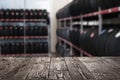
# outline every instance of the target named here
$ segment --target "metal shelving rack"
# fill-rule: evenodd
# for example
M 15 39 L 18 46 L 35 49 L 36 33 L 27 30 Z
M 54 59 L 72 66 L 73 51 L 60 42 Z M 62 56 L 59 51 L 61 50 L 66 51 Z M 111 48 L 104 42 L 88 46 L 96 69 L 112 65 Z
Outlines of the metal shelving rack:
M 26 40 L 29 39 L 43 39 L 47 40 L 48 44 L 48 49 L 49 49 L 50 44 L 49 39 L 50 41 L 49 37 L 49 33 L 48 36 L 26 36 L 26 31 L 25 33 L 26 28 L 25 24 L 27 23 L 23 23 L 24 25 L 24 36 L 0 36 L 0 40 L 11 39 L 23 39 L 25 44 L 26 44 Z M 26 53 L 26 46 L 24 46 L 24 54 L 18 54 L 20 53 L 16 54 L 12 54 L 2 55 L 0 56 L 49 56 L 50 50 L 47 51 L 49 52 L 47 53 L 37 53 L 39 54 L 34 53 L 36 54 L 32 53 L 33 54 Z M 4 19 L 5 23 L 7 21 L 9 24 L 10 22 L 11 24 L 11 20 L 13 23 L 13 20 L 16 24 L 17 23 L 21 22 L 21 19 L 19 22 L 19 19 L 17 19 L 17 21 L 13 19 L 10 20 L 9 18 L 9 20 L 9 22 L 8 22 L 8 21 L 8 20 Z M 36 19 L 35 21 L 31 19 L 30 22 L 34 21 L 35 22 L 40 22 L 41 24 L 41 20 L 39 20 Z M 48 29 L 48 33 L 49 31 L 49 27 L 51 26 L 47 25 Z M 29 19 L 26 20 L 29 21 Z M 42 21 L 46 21 L 44 20 L 42 20 Z M 3 19 L 2 18 L 2 20 L 3 20 Z M 1 23 L 2 25 L 2 22 Z M 1 49 L 1 48 L 0 47 L 0 49 Z
M 112 13 L 115 13 L 120 12 L 120 7 L 116 7 L 114 8 L 109 9 L 105 10 L 101 10 L 99 7 L 99 11 L 91 13 L 90 13 L 83 15 L 72 17 L 65 18 L 59 19 L 57 20 L 59 21 L 57 21 L 59 25 L 58 24 L 58 28 L 59 30 L 62 26 L 61 25 L 62 22 L 66 23 L 66 21 L 70 21 L 70 28 L 72 31 L 73 24 L 73 20 L 76 19 L 80 19 L 80 28 L 83 32 L 84 27 L 83 22 L 84 22 L 84 18 L 90 18 L 88 17 L 98 16 L 98 23 L 99 21 L 98 28 L 99 33 L 98 31 L 99 35 L 102 29 L 103 20 L 102 17 L 104 15 L 108 15 Z M 59 38 L 56 40 L 61 41 L 63 41 L 65 44 L 64 45 L 68 44 L 70 46 L 70 50 L 72 54 L 72 49 L 74 48 L 80 52 L 82 57 L 84 55 L 90 57 L 94 56 L 89 53 L 85 51 L 80 48 L 79 48 L 67 40 L 62 38 L 58 36 L 57 38 Z M 66 26 L 66 24 L 63 25 Z
M 5 23 L 13 25 L 20 24 L 22 24 L 24 27 L 24 36 L 0 36 L 0 56 L 35 56 L 46 57 L 50 55 L 50 48 L 49 50 L 50 46 L 50 25 L 48 24 L 47 23 L 46 19 L 26 19 L 26 17 L 24 14 L 23 19 L 0 19 L 0 25 L 3 24 L 7 24 Z M 14 53 L 16 54 L 5 54 L 7 55 L 1 54 L 1 44 L 3 40 L 7 39 L 5 40 L 12 39 L 23 39 L 24 41 L 24 53 L 22 54 L 16 53 L 18 54 Z M 44 40 L 43 39 L 48 43 L 48 53 L 34 53 L 36 54 L 32 53 L 32 55 L 30 52 L 30 54 L 26 52 L 26 43 L 28 42 L 25 42 L 29 39 L 37 39 L 42 40 L 40 39 Z M 26 36 L 26 28 L 27 22 L 28 22 L 34 25 L 35 24 L 39 25 L 40 26 L 46 26 L 48 31 L 48 35 L 46 36 Z M 26 5 L 26 0 L 24 0 L 24 12 L 23 12 L 25 15 Z

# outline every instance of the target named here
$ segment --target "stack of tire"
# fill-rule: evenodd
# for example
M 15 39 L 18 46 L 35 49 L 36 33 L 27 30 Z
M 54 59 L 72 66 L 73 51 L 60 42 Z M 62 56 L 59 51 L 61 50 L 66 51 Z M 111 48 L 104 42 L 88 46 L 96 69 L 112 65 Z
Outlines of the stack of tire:
M 23 36 L 24 34 L 24 27 L 23 26 L 19 26 L 5 25 L 1 25 L 0 28 L 0 36 Z
M 5 25 L 1 25 L 0 28 L 0 36 L 24 36 L 24 26 L 19 26 Z M 48 27 L 46 26 L 27 26 L 26 29 L 26 36 L 47 36 L 48 34 Z
M 25 45 L 23 41 L 21 42 L 16 42 L 12 41 L 14 42 L 6 42 L 1 44 L 1 54 L 5 54 L 3 55 L 8 54 L 24 54 L 24 49 Z M 46 42 L 27 42 L 26 45 L 26 53 L 29 54 L 34 54 L 32 53 L 36 54 L 40 53 L 38 54 L 47 53 L 48 53 L 48 43 Z
M 120 56 L 120 34 L 119 29 L 109 29 L 107 30 L 106 30 L 99 36 L 97 40 L 96 53 L 100 56 Z
M 100 7 L 102 10 L 111 8 L 120 6 L 120 1 L 118 0 L 101 0 L 103 1 L 99 0 L 75 0 L 73 1 L 61 9 L 57 12 L 57 19 L 64 18 L 72 16 L 77 16 L 83 14 L 94 12 L 99 10 Z
M 31 54 L 35 53 L 33 54 L 38 53 L 36 54 L 40 53 L 38 54 L 42 53 L 40 54 L 44 53 L 48 53 L 48 43 L 46 42 L 27 42 L 26 47 L 27 51 L 26 49 L 27 53 Z
M 63 44 L 57 43 L 56 48 L 57 53 L 61 56 L 64 57 L 64 55 L 65 49 Z
M 48 18 L 48 14 L 47 10 L 35 9 L 26 9 L 25 11 L 22 9 L 0 9 L 0 19 L 23 19 L 25 14 L 26 19 L 47 19 Z
M 98 35 L 98 33 L 97 29 L 87 29 L 82 32 L 84 33 L 81 33 L 80 38 L 81 36 L 80 41 L 80 48 L 81 48 L 86 51 L 95 56 L 120 56 L 120 43 L 119 45 L 120 41 L 119 43 L 120 39 L 120 34 L 119 29 L 106 29 L 102 31 L 100 35 Z
M 26 35 L 29 36 L 47 36 L 48 34 L 48 27 L 46 26 L 27 26 L 26 29 Z
M 70 3 L 58 11 L 56 15 L 57 19 L 68 17 L 70 17 L 71 16 L 70 11 L 70 6 L 74 3 L 72 2 Z
M 30 19 L 45 19 L 47 22 L 47 24 L 50 24 L 49 14 L 48 14 L 47 10 L 37 9 L 25 9 L 27 10 L 19 9 L 0 9 L 0 19 L 3 23 L 4 21 L 1 19 L 16 19 L 17 20 L 24 19 L 24 18 L 29 20 Z
M 65 28 L 66 29 L 59 29 L 57 30 L 57 34 L 58 36 L 63 38 L 67 40 L 69 40 L 69 29 Z
M 71 56 L 70 53 L 70 49 L 68 48 L 66 48 L 64 52 L 64 57 L 70 57 Z
M 98 38 L 98 33 L 97 29 L 93 28 L 88 29 L 90 28 L 86 29 L 88 28 L 84 29 L 84 30 L 85 31 L 81 32 L 80 37 L 80 48 L 81 48 L 86 51 L 93 55 L 96 55 L 96 52 L 93 50 L 95 50 L 95 46 L 94 41 L 95 43 L 97 36 Z
M 65 47 L 63 43 L 61 44 L 62 43 L 57 43 L 56 48 L 58 54 L 63 57 L 70 57 L 70 46 L 68 45 Z
M 75 46 L 80 47 L 80 42 L 79 44 L 80 40 L 80 33 L 79 28 L 78 30 L 75 26 L 73 29 L 73 31 L 72 29 L 69 33 L 69 38 L 70 42 L 74 44 Z
M 100 36 L 98 33 L 98 29 L 94 28 L 96 27 L 88 28 L 89 27 L 83 29 L 85 30 L 82 31 L 78 31 L 80 30 L 75 28 L 71 31 L 69 31 L 69 39 L 71 43 L 87 52 L 95 56 L 120 56 L 120 33 L 119 28 L 107 29 L 107 28 L 102 30 Z M 57 47 L 57 51 L 63 56 L 67 56 L 65 52 L 66 52 L 66 50 L 62 44 Z M 73 49 L 74 54 L 76 54 L 73 56 L 79 56 L 80 54 L 81 53 L 77 50 Z M 62 38 L 67 39 L 63 37 L 66 33 L 62 33 L 64 34 L 60 34 Z
M 1 46 L 1 54 L 5 54 L 3 55 L 10 54 L 23 54 L 24 52 L 24 42 L 4 42 L 6 43 L 2 43 Z

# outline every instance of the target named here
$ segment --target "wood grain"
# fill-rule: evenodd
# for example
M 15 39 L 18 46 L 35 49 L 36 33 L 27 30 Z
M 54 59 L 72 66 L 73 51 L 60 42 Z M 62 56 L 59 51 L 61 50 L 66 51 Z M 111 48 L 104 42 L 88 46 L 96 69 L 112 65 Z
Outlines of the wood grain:
M 71 78 L 68 71 L 67 66 L 66 66 L 64 58 L 52 58 L 51 63 L 50 69 L 50 73 L 49 78 L 53 80 L 71 80 Z
M 47 80 L 48 78 L 49 68 L 50 62 L 50 58 L 36 58 L 36 60 L 31 71 L 30 72 L 26 80 Z
M 68 57 L 64 58 L 56 57 L 58 58 L 42 57 L 1 57 L 0 60 L 0 80 L 120 80 L 120 57 Z

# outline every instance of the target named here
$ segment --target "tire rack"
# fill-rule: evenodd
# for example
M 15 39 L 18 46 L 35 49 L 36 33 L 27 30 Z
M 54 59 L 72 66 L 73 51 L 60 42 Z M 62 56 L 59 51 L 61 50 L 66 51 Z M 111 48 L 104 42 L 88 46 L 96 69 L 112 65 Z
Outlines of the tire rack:
M 0 41 L 0 56 L 40 56 L 40 57 L 44 56 L 42 57 L 49 56 L 50 51 L 49 46 L 50 46 L 50 42 L 49 39 L 50 41 L 49 36 L 50 32 L 49 34 L 49 27 L 50 29 L 49 25 L 46 24 L 46 20 L 44 19 L 0 19 L 0 24 L 3 24 L 3 21 L 9 23 L 13 24 L 16 23 L 14 24 L 21 23 L 24 25 L 24 36 L 0 36 L 0 40 L 8 39 L 24 39 L 24 44 L 26 44 L 26 39 L 34 39 L 32 38 L 37 39 L 43 39 L 47 40 L 48 44 L 48 50 L 49 48 L 48 53 L 37 53 L 33 54 L 35 53 L 29 54 L 28 52 L 26 55 L 26 46 L 24 46 L 24 54 L 18 54 L 20 53 L 12 54 L 6 54 L 8 55 L 1 54 L 1 43 L 3 42 Z M 26 36 L 25 33 L 26 35 L 25 30 L 26 29 L 25 26 L 26 22 L 38 22 L 42 24 L 42 25 L 46 25 L 48 28 L 48 36 Z
M 76 19 L 80 19 L 80 24 L 81 22 L 80 27 L 83 32 L 84 25 L 83 24 L 83 19 L 89 17 L 98 16 L 99 21 L 98 19 L 99 24 L 98 29 L 99 33 L 98 31 L 99 35 L 102 29 L 102 27 L 103 21 L 102 23 L 103 19 L 102 21 L 102 15 L 103 15 L 107 14 L 105 15 L 113 13 L 120 12 L 120 7 L 116 7 L 114 8 L 109 9 L 105 10 L 101 10 L 100 7 L 98 12 L 89 13 L 84 15 L 83 15 L 72 17 L 65 18 L 59 19 L 58 19 L 57 23 L 58 21 L 58 28 L 57 26 L 58 29 L 62 27 L 65 27 L 66 25 L 66 21 L 69 20 L 70 22 L 70 28 L 72 31 L 73 21 L 71 20 Z M 58 36 L 57 39 L 59 41 L 63 41 L 64 42 L 64 46 L 66 46 L 67 43 L 70 47 L 70 54 L 74 52 L 73 51 L 72 49 L 74 48 L 80 52 L 81 53 L 81 57 L 84 55 L 90 57 L 91 57 L 93 56 L 89 53 L 85 51 L 80 48 L 78 48 L 78 47 L 74 45 L 70 42 L 65 39 L 62 38 Z M 64 22 L 64 26 L 61 26 L 62 20 Z

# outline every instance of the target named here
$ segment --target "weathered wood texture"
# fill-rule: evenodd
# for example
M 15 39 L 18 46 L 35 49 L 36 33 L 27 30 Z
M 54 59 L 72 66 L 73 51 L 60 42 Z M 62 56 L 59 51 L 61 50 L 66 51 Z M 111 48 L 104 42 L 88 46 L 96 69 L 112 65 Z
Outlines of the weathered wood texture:
M 120 57 L 98 57 L 100 58 L 94 57 L 80 57 L 60 58 L 56 58 L 38 57 L 4 57 L 0 57 L 0 80 L 120 80 Z

